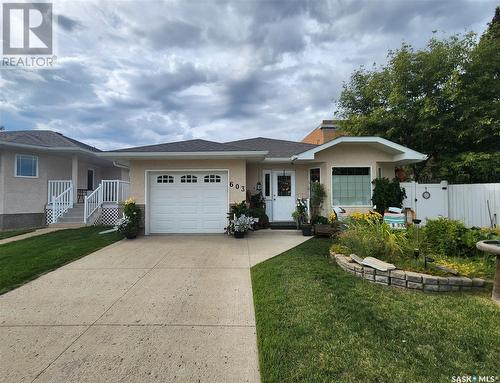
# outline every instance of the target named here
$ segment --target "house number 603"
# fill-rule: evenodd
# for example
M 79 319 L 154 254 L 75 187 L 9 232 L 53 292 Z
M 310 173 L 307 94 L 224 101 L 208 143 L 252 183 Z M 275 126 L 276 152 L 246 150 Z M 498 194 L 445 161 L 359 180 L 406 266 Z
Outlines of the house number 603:
M 245 186 L 243 185 L 239 185 L 237 182 L 236 184 L 232 181 L 230 181 L 229 185 L 232 189 L 234 187 L 235 189 L 240 190 L 243 192 L 245 192 Z

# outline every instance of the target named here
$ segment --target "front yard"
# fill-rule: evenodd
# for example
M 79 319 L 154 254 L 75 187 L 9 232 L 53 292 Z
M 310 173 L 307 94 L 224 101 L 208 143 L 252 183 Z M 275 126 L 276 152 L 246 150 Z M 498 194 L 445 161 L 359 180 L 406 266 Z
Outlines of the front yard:
M 29 233 L 35 230 L 36 229 L 24 229 L 20 230 L 16 230 L 2 231 L 0 233 L 0 240 L 13 237 L 16 236 Z
M 451 382 L 452 376 L 473 375 L 500 375 L 500 309 L 490 301 L 489 293 L 473 294 L 429 294 L 405 291 L 373 284 L 344 272 L 328 256 L 330 241 L 325 239 L 311 239 L 303 244 L 252 268 L 252 278 L 262 383 L 282 382 Z
M 84 228 L 63 230 L 5 244 L 0 246 L 0 294 L 4 293 L 63 265 L 84 256 L 121 239 L 122 235 L 115 232 L 101 235 L 97 233 L 106 229 L 102 227 L 86 227 Z

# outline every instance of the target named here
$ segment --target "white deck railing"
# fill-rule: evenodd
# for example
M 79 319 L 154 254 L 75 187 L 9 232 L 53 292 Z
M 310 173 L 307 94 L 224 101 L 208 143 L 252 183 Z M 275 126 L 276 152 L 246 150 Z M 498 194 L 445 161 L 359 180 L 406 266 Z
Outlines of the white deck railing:
M 52 205 L 52 210 L 51 223 L 57 223 L 59 218 L 70 208 L 73 207 L 73 188 L 72 181 L 55 181 L 58 182 L 69 182 L 64 190 L 58 195 L 52 198 L 52 200 L 49 199 Z
M 118 180 L 103 180 L 95 190 L 89 195 L 85 197 L 84 204 L 84 222 L 87 223 L 90 217 L 105 203 L 118 204 L 125 200 L 129 197 L 129 182 Z
M 51 204 L 56 197 L 60 195 L 66 190 L 73 185 L 71 180 L 49 180 L 48 183 L 48 189 L 47 204 Z

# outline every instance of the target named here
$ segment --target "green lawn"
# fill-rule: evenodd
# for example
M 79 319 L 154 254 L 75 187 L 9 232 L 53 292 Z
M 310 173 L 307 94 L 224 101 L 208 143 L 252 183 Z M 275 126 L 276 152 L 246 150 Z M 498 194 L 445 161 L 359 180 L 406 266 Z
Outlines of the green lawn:
M 62 230 L 5 244 L 0 246 L 0 294 L 4 293 L 63 265 L 89 254 L 122 238 L 119 233 L 101 234 L 97 234 L 105 228 L 101 227 L 85 227 L 85 228 Z
M 489 375 L 500 375 L 500 309 L 491 302 L 488 293 L 476 294 L 427 294 L 402 290 L 373 284 L 344 272 L 328 257 L 329 241 L 324 239 L 311 239 L 303 244 L 252 268 L 252 276 L 262 383 L 275 382 L 450 382 L 452 376 L 468 374 Z
M 24 234 L 29 233 L 35 230 L 36 229 L 22 229 L 24 230 L 19 230 L 1 231 L 0 234 L 0 240 L 16 236 Z

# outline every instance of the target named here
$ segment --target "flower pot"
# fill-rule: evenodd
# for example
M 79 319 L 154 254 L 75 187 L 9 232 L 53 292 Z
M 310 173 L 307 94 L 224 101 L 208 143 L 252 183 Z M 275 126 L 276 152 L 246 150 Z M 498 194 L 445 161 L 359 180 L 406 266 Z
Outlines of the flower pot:
M 234 234 L 234 238 L 239 238 L 237 239 L 244 238 L 245 232 L 239 231 L 235 231 Z
M 137 237 L 137 233 L 128 233 L 124 236 L 128 239 L 133 239 Z
M 303 236 L 312 236 L 312 226 L 308 224 L 304 224 L 303 226 L 302 224 L 302 232 Z

